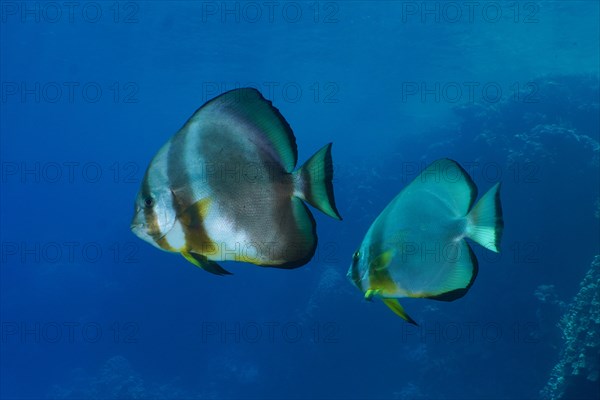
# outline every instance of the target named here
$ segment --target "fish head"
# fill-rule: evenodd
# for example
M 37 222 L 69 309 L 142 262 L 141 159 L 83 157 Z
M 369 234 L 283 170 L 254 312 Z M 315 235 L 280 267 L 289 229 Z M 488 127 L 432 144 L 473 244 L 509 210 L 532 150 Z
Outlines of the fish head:
M 149 188 L 145 183 L 137 195 L 134 206 L 134 215 L 131 224 L 131 229 L 134 234 L 143 240 L 159 248 L 165 248 L 167 245 L 163 239 L 168 232 L 172 229 L 176 221 L 176 211 L 172 204 L 172 193 L 167 187 L 165 190 Z
M 368 249 L 361 246 L 353 255 L 351 264 L 347 274 L 348 279 L 362 292 L 365 292 L 368 288 L 368 254 L 367 255 Z

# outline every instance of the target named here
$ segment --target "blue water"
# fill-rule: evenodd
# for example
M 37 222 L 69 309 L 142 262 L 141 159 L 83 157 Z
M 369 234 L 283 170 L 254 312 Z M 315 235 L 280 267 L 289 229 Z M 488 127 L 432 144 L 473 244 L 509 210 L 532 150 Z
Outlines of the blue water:
M 1 141 L 0 398 L 341 398 L 442 399 L 539 398 L 564 343 L 556 325 L 574 295 L 594 256 L 600 253 L 599 204 L 599 4 L 594 1 L 528 2 L 411 2 L 379 1 L 250 3 L 181 1 L 47 3 L 1 1 Z M 224 91 L 245 86 L 257 87 L 283 113 L 295 132 L 301 163 L 327 142 L 333 142 L 336 200 L 344 222 L 335 221 L 314 209 L 320 241 L 312 262 L 296 270 L 279 270 L 232 263 L 225 264 L 234 276 L 218 277 L 197 269 L 178 255 L 162 252 L 135 237 L 129 230 L 134 199 L 147 164 L 158 149 L 202 103 Z M 381 209 L 430 162 L 443 156 L 457 160 L 470 172 L 481 194 L 501 179 L 505 228 L 500 256 L 474 245 L 480 264 L 477 280 L 466 297 L 451 303 L 415 299 L 402 302 L 420 327 L 409 326 L 378 301 L 367 303 L 345 277 L 353 253 Z M 535 295 L 540 285 L 549 285 L 550 302 Z

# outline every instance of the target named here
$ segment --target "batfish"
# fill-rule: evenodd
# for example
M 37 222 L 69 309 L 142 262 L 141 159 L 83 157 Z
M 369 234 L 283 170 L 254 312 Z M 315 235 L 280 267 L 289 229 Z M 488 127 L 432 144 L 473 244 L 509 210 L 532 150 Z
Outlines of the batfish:
M 314 255 L 317 241 L 315 221 L 305 202 L 333 218 L 341 220 L 335 204 L 332 181 L 333 175 L 331 143 L 324 146 L 301 167 L 295 171 L 298 156 L 295 137 L 290 126 L 278 110 L 255 89 L 244 88 L 227 92 L 209 101 L 196 111 L 177 133 L 158 151 L 147 168 L 135 204 L 131 229 L 140 238 L 163 250 L 180 253 L 193 264 L 215 274 L 230 274 L 216 261 L 240 261 L 268 267 L 293 268 L 306 264 Z
M 478 262 L 466 238 L 471 240 L 494 252 L 498 253 L 504 224 L 499 193 L 500 183 L 496 184 L 474 205 L 477 194 L 477 188 L 467 172 L 455 160 L 441 159 L 434 162 L 424 170 L 392 200 L 371 225 L 359 248 L 354 254 L 348 277 L 363 293 L 367 300 L 378 297 L 399 316 L 411 323 L 416 324 L 399 303 L 397 298 L 425 298 L 446 301 L 453 301 L 465 295 L 474 282 L 478 272 Z

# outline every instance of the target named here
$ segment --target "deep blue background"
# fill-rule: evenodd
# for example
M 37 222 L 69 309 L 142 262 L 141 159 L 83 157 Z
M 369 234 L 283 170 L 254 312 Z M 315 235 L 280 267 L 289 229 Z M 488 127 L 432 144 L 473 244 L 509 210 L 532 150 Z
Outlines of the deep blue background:
M 493 10 L 477 8 L 471 21 L 464 6 L 460 23 L 441 3 L 426 3 L 443 11 L 440 17 L 420 13 L 421 2 L 282 2 L 271 17 L 264 3 L 226 3 L 240 15 L 224 13 L 220 2 L 82 2 L 69 21 L 69 10 L 62 5 L 60 19 L 43 3 L 2 2 L 0 73 L 2 82 L 0 155 L 2 160 L 0 305 L 2 328 L 0 363 L 0 396 L 4 398 L 42 397 L 339 398 L 535 398 L 547 380 L 562 343 L 556 324 L 564 309 L 533 294 L 540 285 L 553 285 L 556 298 L 567 302 L 574 294 L 594 255 L 599 253 L 598 204 L 598 2 L 586 1 L 535 3 L 495 3 L 504 17 L 492 22 Z M 316 258 L 303 268 L 287 271 L 238 264 L 226 265 L 236 275 L 222 278 L 202 272 L 177 255 L 161 252 L 133 236 L 129 230 L 133 200 L 145 167 L 155 152 L 203 102 L 225 90 L 249 85 L 258 87 L 281 111 L 295 131 L 301 163 L 328 141 L 334 142 L 336 200 L 345 221 L 336 222 L 315 210 L 320 244 Z M 353 252 L 377 214 L 420 169 L 438 157 L 449 157 L 470 166 L 481 194 L 501 177 L 506 226 L 500 257 L 476 247 L 481 271 L 469 295 L 453 303 L 409 299 L 403 303 L 422 328 L 409 327 L 379 302 L 367 303 L 344 277 Z M 439 97 L 406 94 L 413 84 L 440 87 Z M 502 88 L 498 103 L 481 94 L 485 85 Z M 465 90 L 457 102 L 450 91 L 457 86 Z M 41 14 L 21 14 L 24 4 Z M 103 11 L 97 22 L 92 22 L 96 6 Z M 102 95 L 93 102 L 94 88 L 101 87 Z M 478 85 L 471 100 L 466 87 Z M 263 15 L 253 23 L 257 4 Z M 94 249 L 103 251 L 96 261 Z M 67 85 L 75 88 L 71 99 Z

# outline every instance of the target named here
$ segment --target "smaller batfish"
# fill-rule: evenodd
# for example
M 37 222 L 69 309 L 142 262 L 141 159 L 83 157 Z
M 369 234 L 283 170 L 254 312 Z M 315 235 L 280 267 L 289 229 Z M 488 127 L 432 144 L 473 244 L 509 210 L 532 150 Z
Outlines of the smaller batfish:
M 503 229 L 503 219 L 499 194 L 500 184 L 494 185 L 473 207 L 477 194 L 477 188 L 467 172 L 456 162 L 448 159 L 440 159 L 430 165 L 394 198 L 371 225 L 358 250 L 354 254 L 348 277 L 364 294 L 367 300 L 378 297 L 399 316 L 411 323 L 416 324 L 399 303 L 398 298 L 426 298 L 444 301 L 452 301 L 464 296 L 473 284 L 478 272 L 478 262 L 466 239 L 470 239 L 492 251 L 498 252 Z
M 180 253 L 193 264 L 215 274 L 230 274 L 215 261 L 239 261 L 280 268 L 294 268 L 306 264 L 314 254 L 317 242 L 315 221 L 304 201 L 333 218 L 341 219 L 335 205 L 332 181 L 333 173 L 330 143 L 314 154 L 300 169 L 294 171 L 297 163 L 296 140 L 289 125 L 279 111 L 255 89 L 246 88 L 227 92 L 209 101 L 196 111 L 180 130 L 158 151 L 148 167 L 134 205 L 134 216 L 131 226 L 132 231 L 142 239 L 163 250 Z

